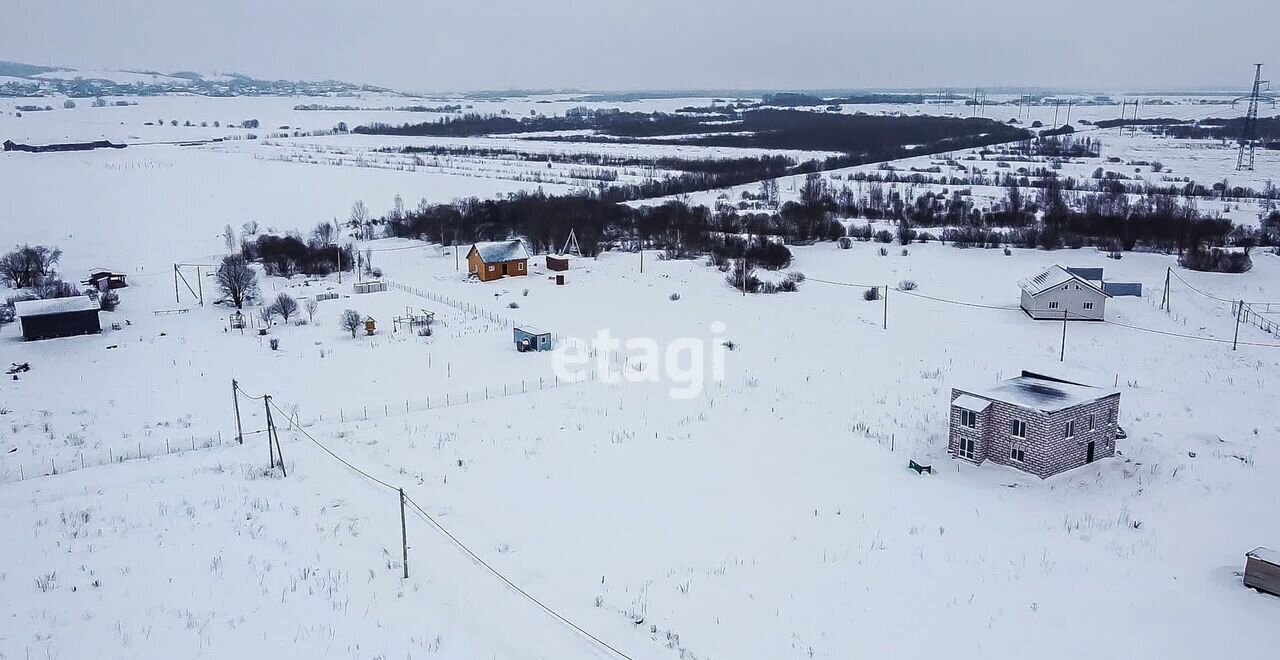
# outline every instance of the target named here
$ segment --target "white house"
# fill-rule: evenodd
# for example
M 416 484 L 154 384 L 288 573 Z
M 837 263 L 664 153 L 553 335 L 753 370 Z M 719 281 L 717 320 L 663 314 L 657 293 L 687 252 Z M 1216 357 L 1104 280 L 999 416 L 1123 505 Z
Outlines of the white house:
M 1021 307 L 1027 315 L 1034 319 L 1061 320 L 1080 320 L 1103 321 L 1106 302 L 1112 296 L 1097 285 L 1058 265 L 1054 265 L 1038 275 L 1018 282 L 1022 291 Z

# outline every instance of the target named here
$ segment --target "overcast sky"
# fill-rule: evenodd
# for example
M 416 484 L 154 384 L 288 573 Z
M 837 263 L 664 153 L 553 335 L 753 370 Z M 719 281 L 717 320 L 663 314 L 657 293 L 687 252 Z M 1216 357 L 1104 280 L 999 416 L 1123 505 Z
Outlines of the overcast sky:
M 0 59 L 73 67 L 243 73 L 264 78 L 311 79 L 333 78 L 423 91 L 523 88 L 636 89 L 1040 86 L 1103 89 L 1144 89 L 1209 86 L 1243 88 L 1251 84 L 1252 62 L 1268 62 L 1280 82 L 1279 0 L 1076 0 L 1052 3 L 1039 0 L 683 0 L 376 0 L 369 2 L 325 0 L 0 0 Z M 1236 21 L 1244 27 L 1238 35 L 1230 30 Z

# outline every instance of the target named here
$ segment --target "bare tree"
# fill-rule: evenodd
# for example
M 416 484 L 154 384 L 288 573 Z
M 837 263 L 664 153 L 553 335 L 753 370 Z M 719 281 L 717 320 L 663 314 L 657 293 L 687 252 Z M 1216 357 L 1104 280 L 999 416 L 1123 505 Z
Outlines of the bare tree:
M 33 246 L 25 244 L 0 258 L 0 281 L 13 288 L 23 288 L 36 285 L 53 273 L 63 253 L 60 249 L 39 245 Z
M 230 299 L 237 309 L 242 309 L 245 302 L 254 299 L 258 292 L 258 281 L 256 273 L 241 255 L 229 255 L 224 257 L 216 273 L 217 282 L 224 295 Z
M 340 317 L 340 327 L 350 332 L 354 339 L 357 331 L 363 324 L 363 320 L 360 314 L 356 310 L 346 309 Z
M 243 234 L 250 236 L 256 235 L 260 229 L 259 224 L 253 220 L 243 223 L 242 229 Z
M 230 224 L 228 224 L 224 227 L 223 238 L 225 247 L 228 254 L 231 254 L 235 252 L 236 240 L 236 235 Z
M 349 218 L 349 226 L 358 231 L 361 238 L 368 238 L 365 234 L 366 228 L 370 220 L 370 213 L 367 206 L 362 200 L 358 200 L 352 206 Z
M 334 242 L 335 234 L 335 226 L 327 222 L 322 222 L 317 225 L 313 231 L 312 236 L 315 242 L 322 245 L 329 245 Z
M 258 313 L 260 319 L 264 325 L 269 326 L 271 325 L 276 312 L 274 305 L 267 305 L 259 308 Z
M 305 303 L 305 310 L 308 316 L 309 322 L 314 323 L 314 319 L 319 307 L 319 301 L 314 297 L 309 297 Z
M 299 306 L 296 300 L 286 293 L 283 292 L 278 295 L 270 306 L 271 309 L 283 319 L 286 324 L 299 310 Z

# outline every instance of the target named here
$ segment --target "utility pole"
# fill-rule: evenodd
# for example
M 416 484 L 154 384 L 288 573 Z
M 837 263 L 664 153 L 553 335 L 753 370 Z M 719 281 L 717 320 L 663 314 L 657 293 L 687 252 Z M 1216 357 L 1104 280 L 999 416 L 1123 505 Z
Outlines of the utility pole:
M 1067 110 L 1066 125 L 1070 125 L 1071 112 L 1073 107 L 1074 101 L 1070 101 L 1067 106 Z
M 742 294 L 744 298 L 746 296 L 747 286 L 747 277 L 746 258 L 745 253 L 741 260 L 742 282 Z
M 1063 314 L 1063 320 L 1062 339 L 1060 357 L 1060 362 L 1065 362 L 1065 345 L 1067 329 L 1068 317 L 1069 311 L 1064 309 Z
M 1122 135 L 1123 133 L 1124 121 L 1126 117 L 1126 111 L 1128 102 L 1125 98 L 1122 102 L 1122 106 L 1119 124 L 1117 125 L 1118 131 Z
M 1055 129 L 1059 127 L 1058 121 L 1061 102 L 1059 99 L 1055 99 L 1054 105 L 1055 109 L 1055 113 L 1054 122 L 1053 126 Z
M 204 306 L 201 267 L 197 265 L 197 284 L 199 301 L 202 308 Z
M 335 244 L 335 248 L 337 257 L 337 263 L 338 283 L 341 284 L 342 282 L 342 249 L 340 244 Z
M 273 469 L 276 465 L 275 449 L 272 440 L 272 435 L 274 426 L 271 412 L 270 395 L 264 395 L 264 407 L 266 416 L 267 426 L 266 433 L 270 459 L 269 467 Z
M 1257 129 L 1257 117 L 1261 91 L 1264 84 L 1269 85 L 1270 82 L 1261 80 L 1261 70 L 1262 64 L 1258 62 L 1255 66 L 1255 77 L 1244 122 L 1243 130 L 1239 145 L 1239 151 L 1236 171 L 1254 171 L 1255 146 Z M 1232 106 L 1237 101 L 1242 99 L 1235 99 Z
M 1233 339 L 1233 351 L 1237 350 L 1239 330 L 1241 318 L 1244 312 L 1244 302 L 1242 299 L 1238 302 L 1238 306 L 1236 316 L 1235 331 Z
M 1168 314 L 1171 307 L 1170 292 L 1170 282 L 1171 268 L 1167 267 L 1166 272 L 1166 280 L 1165 280 L 1163 296 L 1161 306 Z
M 407 579 L 409 576 L 407 547 L 407 532 L 405 518 L 405 503 L 406 499 L 403 488 L 399 488 L 400 517 L 402 532 L 402 552 L 403 578 Z
M 178 285 L 178 266 L 176 263 L 173 265 L 174 281 L 175 304 L 180 304 Z
M 236 437 L 238 444 L 243 444 L 243 437 L 240 413 L 238 405 L 238 382 L 234 379 L 232 380 L 233 390 L 233 405 L 236 422 Z

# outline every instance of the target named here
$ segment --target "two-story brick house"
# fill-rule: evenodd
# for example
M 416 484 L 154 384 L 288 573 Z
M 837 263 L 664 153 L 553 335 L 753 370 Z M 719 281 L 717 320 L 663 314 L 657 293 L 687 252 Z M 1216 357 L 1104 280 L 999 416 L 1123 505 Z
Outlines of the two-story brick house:
M 1118 425 L 1120 392 L 1076 383 L 1024 371 L 1019 377 L 1003 381 L 990 388 L 970 390 L 952 389 L 950 406 L 949 451 L 953 457 L 979 464 L 987 460 L 1019 469 L 1044 478 L 1114 455 Z

